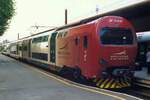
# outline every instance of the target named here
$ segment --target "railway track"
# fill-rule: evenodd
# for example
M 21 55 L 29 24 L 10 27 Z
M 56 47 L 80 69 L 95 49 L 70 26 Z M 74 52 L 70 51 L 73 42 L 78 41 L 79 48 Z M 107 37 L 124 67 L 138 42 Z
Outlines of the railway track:
M 142 79 L 139 78 L 135 78 L 133 84 L 138 86 L 145 87 L 150 89 L 150 80 Z
M 129 95 L 130 95 L 141 98 L 145 100 L 150 100 L 150 89 L 148 88 L 137 85 L 133 84 L 135 85 L 132 85 L 132 87 L 120 89 L 121 90 L 113 90 L 116 92 L 125 93 Z
M 150 100 L 150 81 L 146 80 L 138 79 L 137 78 L 133 80 L 133 82 L 132 87 L 127 89 L 126 92 L 129 94 L 142 98 L 146 100 Z

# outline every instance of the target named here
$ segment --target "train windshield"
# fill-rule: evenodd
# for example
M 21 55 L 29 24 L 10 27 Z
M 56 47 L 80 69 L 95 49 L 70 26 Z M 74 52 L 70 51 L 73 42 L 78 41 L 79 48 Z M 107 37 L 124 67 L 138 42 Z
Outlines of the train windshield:
M 133 44 L 133 35 L 131 30 L 130 29 L 116 28 L 111 28 L 105 27 L 107 28 L 102 28 L 102 29 L 99 33 L 100 35 L 101 43 L 107 45 L 128 45 Z

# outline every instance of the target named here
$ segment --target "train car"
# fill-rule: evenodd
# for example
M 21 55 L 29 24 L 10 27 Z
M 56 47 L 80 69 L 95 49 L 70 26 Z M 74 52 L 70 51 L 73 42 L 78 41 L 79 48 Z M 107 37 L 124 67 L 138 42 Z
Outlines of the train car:
M 22 57 L 22 40 L 18 40 L 17 43 L 18 49 L 17 47 L 18 51 L 18 59 L 20 59 L 21 61 Z
M 13 58 L 21 60 L 23 58 L 22 49 L 22 41 L 24 41 L 20 39 L 9 43 L 8 46 L 8 51 L 7 49 L 8 53 L 7 55 L 13 57 Z
M 92 78 L 100 78 L 104 76 L 110 77 L 111 76 L 118 76 L 121 74 L 127 75 L 124 73 L 129 73 L 130 71 L 134 66 L 134 62 L 136 57 L 137 49 L 137 44 L 136 35 L 134 29 L 130 23 L 125 19 L 121 17 L 113 16 L 107 16 L 81 25 L 60 30 L 57 31 L 56 42 L 56 59 L 53 60 L 56 65 L 63 68 L 64 67 L 72 68 L 74 69 L 74 73 L 76 77 L 81 75 L 89 79 Z
M 1 45 L 3 46 L 1 46 L 3 50 L 0 52 L 3 54 L 9 56 L 10 52 L 9 51 L 9 47 L 10 43 L 9 42 L 7 43 Z
M 22 40 L 22 60 L 27 61 L 30 59 L 31 55 L 31 38 L 29 37 Z
M 13 41 L 15 42 L 11 42 L 9 46 L 9 52 L 11 53 L 8 55 L 14 58 L 19 59 L 19 54 L 18 41 Z
M 137 61 L 139 65 L 139 67 L 144 66 L 146 66 L 146 54 L 148 50 L 149 47 L 150 49 L 150 32 L 137 32 L 139 33 L 135 33 L 137 34 L 138 44 L 138 50 L 136 62 Z
M 17 54 L 15 55 L 20 55 L 21 58 L 28 61 L 51 69 L 63 73 L 70 72 L 69 74 L 73 75 L 74 78 L 79 79 L 83 78 L 88 80 L 95 79 L 104 78 L 106 79 L 112 77 L 127 77 L 131 75 L 131 71 L 134 67 L 134 62 L 136 57 L 137 51 L 137 41 L 135 32 L 133 26 L 125 19 L 121 17 L 115 16 L 107 16 L 92 20 L 87 19 L 79 21 L 79 22 L 64 26 L 54 29 L 42 32 L 36 35 L 31 36 L 24 39 L 22 39 L 18 42 L 21 48 L 19 51 L 15 42 L 15 49 L 11 51 L 12 55 Z M 11 49 L 13 47 L 14 43 L 12 43 Z M 20 51 L 20 54 L 17 52 Z
M 49 67 L 49 48 L 50 50 L 49 45 L 49 41 L 50 31 L 46 32 L 42 33 L 44 34 L 39 34 L 31 37 L 31 41 L 30 45 L 31 43 L 31 48 L 30 53 L 31 51 L 31 55 L 30 59 L 35 63 L 41 64 L 45 67 Z

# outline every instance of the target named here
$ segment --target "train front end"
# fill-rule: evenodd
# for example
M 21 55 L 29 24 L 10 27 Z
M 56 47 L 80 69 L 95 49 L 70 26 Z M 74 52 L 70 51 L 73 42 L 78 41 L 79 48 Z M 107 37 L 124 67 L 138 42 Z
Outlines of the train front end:
M 100 68 L 100 77 L 113 77 L 113 79 L 127 78 L 132 76 L 134 67 L 134 64 L 137 52 L 137 41 L 135 32 L 131 24 L 125 19 L 121 17 L 111 16 L 107 17 L 105 17 L 99 20 L 97 24 L 97 33 L 98 37 L 97 39 L 99 44 L 98 48 L 97 46 L 99 52 L 99 56 L 98 60 Z

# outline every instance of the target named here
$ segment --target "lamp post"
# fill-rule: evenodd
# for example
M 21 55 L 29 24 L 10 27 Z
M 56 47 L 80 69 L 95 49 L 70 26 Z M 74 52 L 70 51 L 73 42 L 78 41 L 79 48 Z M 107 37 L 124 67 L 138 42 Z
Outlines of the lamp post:
M 68 15 L 67 9 L 65 9 L 65 25 L 67 25 L 67 23 L 68 17 L 67 19 Z

